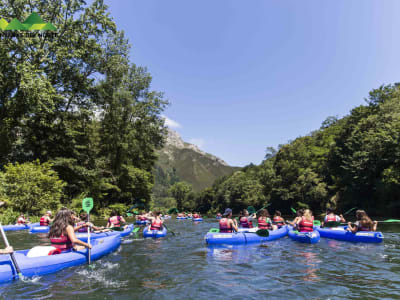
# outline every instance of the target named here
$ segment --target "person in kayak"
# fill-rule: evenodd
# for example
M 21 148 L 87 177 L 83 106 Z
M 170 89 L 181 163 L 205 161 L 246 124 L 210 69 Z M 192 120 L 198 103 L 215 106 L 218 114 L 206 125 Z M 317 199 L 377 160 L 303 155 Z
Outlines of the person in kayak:
M 20 214 L 20 215 L 17 220 L 17 225 L 25 225 L 27 224 L 31 222 L 29 222 L 25 219 L 24 214 Z
M 86 212 L 82 211 L 81 210 L 79 217 L 80 217 L 80 221 L 79 222 L 75 224 L 75 226 L 74 230 L 80 232 L 84 232 L 82 233 L 88 232 L 88 228 L 90 227 L 91 228 L 91 232 L 95 232 L 93 231 L 99 232 L 108 231 L 109 229 L 103 230 L 106 229 L 102 226 L 103 227 L 98 227 L 88 221 L 88 215 Z
M 332 227 L 328 225 L 333 225 L 337 226 L 337 223 L 342 222 L 342 223 L 346 222 L 342 214 L 338 215 L 334 214 L 334 212 L 332 209 L 328 208 L 326 210 L 326 215 L 324 218 L 324 220 L 321 227 L 327 226 L 328 227 Z
M 125 219 L 121 216 L 119 216 L 118 212 L 115 210 L 113 210 L 110 215 L 110 219 L 109 217 L 106 227 L 108 228 L 115 227 L 121 227 L 121 223 L 126 223 Z M 127 227 L 127 225 L 125 225 L 124 228 L 125 230 Z
M 222 218 L 220 219 L 219 224 L 219 228 L 221 233 L 231 233 L 234 229 L 237 233 L 238 229 L 238 225 L 236 220 L 234 219 L 232 219 L 232 210 L 229 208 L 227 208 L 224 213 Z
M 0 254 L 10 254 L 14 252 L 13 247 L 11 246 L 9 246 L 4 249 L 0 249 Z
M 216 218 L 221 218 L 222 216 L 222 214 L 221 213 L 217 213 Z
M 258 228 L 261 229 L 266 229 L 273 230 L 277 229 L 277 226 L 272 224 L 272 222 L 270 218 L 270 215 L 267 209 L 263 209 L 259 211 L 257 222 L 258 220 Z
M 285 225 L 285 221 L 283 217 L 282 219 L 281 212 L 278 210 L 276 210 L 272 222 L 275 225 L 279 228 Z
M 50 240 L 52 246 L 61 251 L 67 251 L 73 249 L 77 250 L 81 250 L 85 248 L 90 248 L 92 246 L 76 238 L 74 227 L 74 217 L 72 211 L 68 209 L 61 209 L 56 215 L 48 236 Z
M 243 228 L 253 228 L 253 221 L 256 217 L 256 214 L 254 213 L 250 216 L 248 211 L 247 209 L 243 209 L 240 213 L 239 219 L 240 227 Z
M 297 222 L 300 221 L 304 213 L 304 209 L 300 209 L 296 211 L 296 215 L 295 219 L 291 222 L 287 222 L 292 226 L 294 230 L 298 230 L 297 226 Z
M 200 213 L 195 212 L 193 215 L 193 218 L 197 218 L 195 219 L 201 218 L 201 217 Z
M 51 219 L 52 213 L 51 211 L 47 211 L 45 215 L 43 215 L 40 219 L 40 226 L 49 226 L 50 223 L 53 222 L 53 219 Z
M 357 210 L 356 213 L 356 220 L 357 220 L 354 225 L 350 223 L 349 221 L 347 230 L 352 232 L 355 233 L 358 231 L 376 231 L 378 222 L 376 221 L 372 221 L 364 210 Z
M 308 209 L 307 208 L 304 212 L 303 216 L 296 222 L 297 226 L 299 232 L 311 232 L 314 230 L 313 227 L 314 226 L 313 224 L 314 218 L 312 214 L 312 211 Z
M 149 226 L 149 230 L 154 230 L 161 231 L 163 228 L 163 222 L 161 218 L 161 213 L 157 211 L 158 212 L 154 212 L 152 216 L 151 216 L 147 218 L 151 221 L 151 224 Z

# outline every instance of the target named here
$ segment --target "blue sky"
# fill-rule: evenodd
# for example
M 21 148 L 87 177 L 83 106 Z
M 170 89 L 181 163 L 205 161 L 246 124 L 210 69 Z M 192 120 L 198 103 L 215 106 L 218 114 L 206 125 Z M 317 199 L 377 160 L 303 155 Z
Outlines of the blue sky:
M 370 90 L 384 84 L 394 83 L 400 79 L 400 39 L 397 32 L 400 27 L 400 1 L 378 0 L 302 0 L 250 0 L 106 0 L 110 13 L 120 30 L 124 30 L 132 45 L 131 58 L 135 64 L 147 67 L 153 78 L 152 88 L 163 92 L 171 104 L 165 112 L 171 126 L 187 141 L 195 143 L 202 149 L 221 158 L 231 165 L 243 166 L 249 163 L 259 164 L 264 159 L 266 146 L 275 147 L 317 129 L 328 116 L 345 116 L 354 107 L 363 104 Z

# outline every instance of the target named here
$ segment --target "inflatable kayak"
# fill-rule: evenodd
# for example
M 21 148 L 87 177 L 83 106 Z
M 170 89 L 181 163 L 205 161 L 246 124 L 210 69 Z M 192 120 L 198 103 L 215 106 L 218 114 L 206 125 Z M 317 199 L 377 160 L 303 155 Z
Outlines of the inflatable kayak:
M 177 217 L 175 218 L 179 220 L 180 219 L 184 220 L 182 219 L 187 219 L 187 217 Z
M 48 233 L 50 229 L 50 227 L 48 226 L 32 226 L 29 231 L 29 233 L 33 233 L 31 234 L 38 233 Z
M 5 225 L 2 226 L 5 232 L 6 231 L 11 231 L 24 230 L 28 230 L 35 226 L 39 226 L 41 224 L 38 222 L 36 223 L 35 223 L 24 225 L 19 225 L 15 224 Z
M 29 250 L 20 250 L 14 252 L 16 260 L 23 276 L 28 277 L 45 275 L 46 274 L 54 273 L 68 267 L 75 266 L 87 263 L 88 257 L 87 249 L 79 251 L 71 251 L 55 255 L 47 255 L 47 253 L 41 256 L 35 257 L 30 257 L 30 253 L 37 247 Z M 98 239 L 91 242 L 92 246 L 91 253 L 91 260 L 96 260 L 116 250 L 120 246 L 121 238 L 118 234 L 114 236 Z M 19 278 L 9 255 L 0 255 L 0 283 L 11 281 Z
M 206 243 L 210 245 L 222 244 L 237 245 L 241 244 L 260 243 L 274 240 L 278 239 L 287 235 L 287 226 L 283 226 L 282 228 L 275 230 L 269 230 L 269 237 L 263 237 L 258 235 L 254 232 L 244 232 L 224 233 L 208 232 L 205 237 Z
M 203 221 L 203 218 L 193 218 L 192 221 L 199 222 Z
M 121 231 L 111 231 L 95 233 L 91 233 L 90 235 L 90 239 L 92 240 L 111 236 L 118 235 L 122 237 L 128 236 L 132 231 L 134 229 L 134 225 L 132 224 L 130 224 L 125 230 Z M 75 234 L 77 238 L 85 242 L 87 242 L 88 238 L 88 234 L 86 232 L 82 233 L 76 232 Z
M 136 222 L 134 222 L 138 225 L 145 225 L 149 222 L 146 220 L 136 220 Z
M 165 237 L 167 234 L 167 230 L 164 226 L 163 229 L 159 231 L 160 230 L 149 230 L 149 227 L 147 227 L 143 229 L 143 237 L 149 237 L 156 238 Z
M 312 244 L 316 243 L 320 240 L 320 236 L 319 232 L 315 230 L 311 232 L 301 232 L 295 231 L 291 228 L 288 232 L 288 235 L 292 240 L 303 243 L 308 243 Z
M 354 242 L 373 243 L 381 243 L 384 237 L 381 232 L 361 231 L 354 233 L 347 231 L 345 226 L 338 226 L 340 227 L 329 228 L 325 228 L 315 227 L 319 233 L 321 237 L 326 238 L 334 239 L 344 241 Z

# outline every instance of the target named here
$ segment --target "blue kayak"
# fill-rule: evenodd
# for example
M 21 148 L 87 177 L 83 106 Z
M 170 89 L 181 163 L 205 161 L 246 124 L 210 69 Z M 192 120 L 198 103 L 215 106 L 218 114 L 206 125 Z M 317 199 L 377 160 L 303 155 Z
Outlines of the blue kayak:
M 318 242 L 320 240 L 320 236 L 319 232 L 315 230 L 311 232 L 302 232 L 294 231 L 291 227 L 288 232 L 288 236 L 293 240 L 297 241 L 297 242 L 313 244 Z
M 34 226 L 30 228 L 29 233 L 48 233 L 50 229 L 50 226 Z
M 384 237 L 381 232 L 361 231 L 354 233 L 346 230 L 347 226 L 338 226 L 340 227 L 329 228 L 325 228 L 315 227 L 319 233 L 321 237 L 326 238 L 334 239 L 344 241 L 354 242 L 371 243 L 381 243 Z
M 90 239 L 97 239 L 106 237 L 111 236 L 118 235 L 122 237 L 128 236 L 132 231 L 134 229 L 134 225 L 132 224 L 130 224 L 125 230 L 121 231 L 111 231 L 95 233 L 91 233 L 90 235 Z M 88 238 L 88 235 L 85 231 L 84 233 L 76 232 L 75 234 L 77 238 L 85 242 L 87 242 Z
M 187 217 L 176 217 L 176 219 L 180 220 L 187 219 Z
M 27 277 L 38 276 L 54 273 L 68 267 L 86 264 L 88 260 L 88 253 L 87 249 L 79 251 L 71 251 L 55 255 L 47 255 L 36 257 L 27 257 L 29 250 L 19 250 L 14 252 L 16 260 L 23 276 Z M 97 260 L 106 255 L 116 250 L 120 246 L 121 238 L 119 235 L 115 235 L 115 236 L 94 240 L 92 244 L 91 255 L 91 260 Z M 11 281 L 18 278 L 18 276 L 11 260 L 10 255 L 0 255 L 0 283 Z
M 32 229 L 30 228 L 34 226 L 38 226 L 41 224 L 38 222 L 36 223 L 35 223 L 24 225 L 19 225 L 15 224 L 5 225 L 2 226 L 5 232 L 6 231 L 14 231 L 23 230 L 27 230 Z
M 199 217 L 201 218 L 193 218 L 192 221 L 197 222 L 199 222 L 203 221 L 203 218 Z
M 233 245 L 245 244 L 256 243 L 260 243 L 275 240 L 283 237 L 287 235 L 287 226 L 283 226 L 282 228 L 275 230 L 269 230 L 269 237 L 263 237 L 258 235 L 254 232 L 237 232 L 229 233 L 209 232 L 206 234 L 205 239 L 206 243 L 210 245 L 224 244 Z
M 164 226 L 162 230 L 149 230 L 149 227 L 145 227 L 143 231 L 143 237 L 149 237 L 156 238 L 165 237 L 167 234 L 167 230 Z
M 138 225 L 145 225 L 150 221 L 144 220 L 136 220 L 135 224 L 136 223 Z

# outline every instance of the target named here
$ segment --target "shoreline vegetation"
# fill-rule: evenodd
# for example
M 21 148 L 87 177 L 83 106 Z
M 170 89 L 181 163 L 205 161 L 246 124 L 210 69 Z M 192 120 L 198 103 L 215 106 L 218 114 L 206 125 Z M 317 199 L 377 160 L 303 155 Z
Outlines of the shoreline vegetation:
M 328 117 L 317 130 L 276 148 L 268 147 L 265 159 L 260 165 L 248 165 L 230 175 L 218 179 L 212 186 L 196 193 L 190 185 L 182 181 L 167 183 L 168 197 L 155 197 L 152 191 L 155 179 L 154 170 L 158 150 L 164 146 L 166 130 L 162 113 L 169 103 L 160 92 L 151 89 L 152 78 L 145 67 L 135 66 L 129 55 L 131 45 L 109 15 L 103 1 L 94 1 L 88 6 L 79 1 L 40 2 L 6 0 L 0 7 L 0 15 L 5 16 L 11 15 L 23 21 L 32 11 L 38 11 L 43 19 L 52 22 L 58 29 L 56 38 L 46 39 L 26 37 L 2 38 L 0 53 L 0 93 L 0 206 L 1 221 L 8 225 L 21 211 L 36 219 L 46 210 L 56 210 L 63 206 L 78 210 L 84 197 L 89 196 L 95 199 L 94 215 L 105 217 L 113 208 L 123 213 L 134 204 L 144 208 L 165 212 L 173 206 L 180 210 L 195 211 L 212 215 L 230 206 L 236 213 L 248 206 L 261 207 L 270 202 L 270 211 L 279 210 L 289 215 L 290 207 L 311 209 L 317 214 L 329 207 L 341 212 L 356 206 L 375 216 L 395 216 L 400 214 L 400 84 L 384 85 L 370 92 L 365 105 L 357 106 L 344 118 Z

